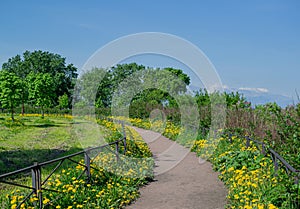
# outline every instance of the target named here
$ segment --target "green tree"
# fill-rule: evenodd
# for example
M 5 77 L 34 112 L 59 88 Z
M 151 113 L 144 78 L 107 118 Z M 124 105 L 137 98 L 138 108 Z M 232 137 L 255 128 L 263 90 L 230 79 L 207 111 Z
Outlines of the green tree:
M 105 108 L 116 109 L 115 107 L 122 108 L 126 108 L 130 106 L 130 110 L 133 115 L 140 117 L 147 117 L 153 109 L 167 107 L 178 108 L 178 105 L 172 96 L 186 93 L 186 87 L 190 82 L 190 78 L 182 70 L 171 68 L 160 69 L 146 68 L 145 66 L 134 63 L 129 64 L 119 64 L 109 69 L 94 68 L 82 74 L 77 83 L 74 97 L 75 99 L 75 104 L 84 104 L 90 107 L 94 106 L 101 109 Z M 143 89 L 143 86 L 147 88 L 141 92 L 138 91 Z M 127 101 L 128 97 L 132 99 L 131 101 Z
M 0 100 L 3 108 L 9 108 L 11 112 L 11 117 L 14 122 L 14 108 L 18 105 L 20 104 L 22 95 L 22 83 L 20 79 L 16 74 L 6 71 L 1 71 L 0 74 Z
M 76 81 L 77 75 L 76 71 L 78 70 L 72 64 L 66 64 L 66 59 L 60 55 L 44 51 L 39 50 L 34 52 L 26 51 L 23 54 L 23 60 L 20 55 L 10 58 L 7 62 L 3 64 L 2 68 L 10 72 L 14 72 L 18 76 L 25 82 L 27 76 L 31 73 L 36 73 L 34 74 L 43 73 L 41 74 L 47 73 L 52 76 L 53 81 L 53 85 L 54 93 L 52 101 L 53 105 L 58 105 L 58 97 L 67 94 L 70 99 Z M 24 88 L 22 97 L 23 103 L 26 103 L 28 94 L 27 89 L 28 88 Z M 26 86 L 24 82 L 24 87 Z
M 122 114 L 122 107 L 124 108 L 129 106 L 130 116 L 133 117 L 140 117 L 147 118 L 150 114 L 153 109 L 160 109 L 173 108 L 177 109 L 178 105 L 174 97 L 178 97 L 180 95 L 185 94 L 187 84 L 189 84 L 189 77 L 180 70 L 178 70 L 171 68 L 161 69 L 145 68 L 134 72 L 130 72 L 118 85 L 115 89 L 112 96 L 112 107 L 119 112 L 116 114 Z M 167 118 L 173 118 L 170 114 Z
M 96 101 L 96 96 L 99 88 L 99 84 L 103 86 L 104 86 L 103 81 L 105 75 L 107 71 L 105 69 L 99 68 L 93 68 L 91 70 L 81 74 L 80 78 L 78 78 L 76 88 L 76 92 L 75 96 L 80 99 L 76 99 L 79 100 L 89 106 L 91 106 L 102 107 L 103 105 L 99 103 L 102 100 L 98 98 L 98 103 L 94 101 Z M 102 89 L 103 91 L 101 92 L 106 92 L 110 90 L 108 89 Z
M 65 109 L 69 107 L 69 99 L 67 94 L 66 93 L 63 95 L 58 97 L 59 108 L 64 109 Z
M 128 77 L 134 73 L 145 69 L 144 65 L 139 65 L 135 63 L 131 63 L 129 64 L 119 64 L 115 66 L 108 70 L 107 71 L 105 75 L 101 81 L 97 92 L 96 99 L 96 106 L 99 107 L 110 107 L 111 105 L 113 93 L 114 93 L 118 86 L 124 79 Z
M 29 91 L 29 99 L 32 99 L 36 106 L 40 107 L 42 111 L 42 118 L 44 118 L 44 108 L 47 107 L 51 107 L 53 104 L 53 102 L 55 91 L 53 87 L 53 80 L 50 74 L 48 73 L 40 73 L 34 74 L 36 73 L 31 73 L 27 76 Z
M 8 59 L 8 62 L 4 63 L 2 67 L 6 70 L 6 71 L 11 72 L 18 76 L 21 80 L 22 84 L 22 92 L 21 96 L 22 110 L 22 114 L 26 113 L 25 112 L 25 103 L 27 102 L 28 98 L 28 91 L 26 85 L 26 76 L 27 76 L 29 72 L 29 68 L 26 68 L 22 59 L 20 55 L 15 55 L 17 56 Z

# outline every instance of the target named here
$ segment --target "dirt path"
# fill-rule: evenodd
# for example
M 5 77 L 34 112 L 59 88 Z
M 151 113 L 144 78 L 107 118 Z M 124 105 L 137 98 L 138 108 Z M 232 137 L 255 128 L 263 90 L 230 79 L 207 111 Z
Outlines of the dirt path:
M 207 162 L 200 162 L 195 153 L 188 152 L 189 150 L 166 138 L 157 133 L 151 131 L 135 128 L 141 135 L 148 144 L 154 155 L 156 165 L 155 172 L 155 181 L 140 189 L 141 197 L 134 203 L 126 208 L 131 209 L 219 209 L 223 208 L 226 203 L 225 199 L 227 192 L 222 182 L 218 180 L 217 173 L 213 172 L 211 164 Z

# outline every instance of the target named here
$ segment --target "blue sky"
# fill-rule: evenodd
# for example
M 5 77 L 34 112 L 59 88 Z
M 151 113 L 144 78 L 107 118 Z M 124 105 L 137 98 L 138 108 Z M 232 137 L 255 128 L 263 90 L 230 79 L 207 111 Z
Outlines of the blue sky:
M 79 69 L 93 53 L 104 45 L 117 38 L 134 33 L 145 32 L 162 32 L 177 35 L 191 42 L 200 48 L 208 57 L 215 66 L 224 85 L 234 88 L 265 88 L 271 92 L 295 97 L 295 88 L 300 94 L 300 1 L 291 1 L 287 0 L 243 1 L 226 0 L 222 1 L 211 0 L 203 1 L 171 1 L 167 0 L 139 1 L 135 0 L 119 1 L 59 1 L 55 0 L 43 1 L 12 1 L 0 2 L 1 7 L 0 20 L 0 65 L 15 54 L 21 54 L 26 50 L 44 50 L 60 54 L 67 59 L 67 63 L 74 63 Z M 136 59 L 143 64 L 163 67 L 165 61 L 152 59 L 153 63 L 147 59 Z

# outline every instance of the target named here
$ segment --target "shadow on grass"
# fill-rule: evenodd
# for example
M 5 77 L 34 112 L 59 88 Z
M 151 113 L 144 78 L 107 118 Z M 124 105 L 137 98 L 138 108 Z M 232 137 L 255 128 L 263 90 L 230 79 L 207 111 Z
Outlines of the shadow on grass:
M 51 160 L 71 154 L 81 151 L 82 151 L 82 148 L 71 148 L 67 150 L 61 149 L 42 149 L 24 150 L 2 151 L 0 153 L 0 175 L 30 166 L 34 164 L 34 162 L 39 162 L 39 163 Z M 41 172 L 49 173 L 46 171 L 51 171 L 55 166 L 58 163 L 54 163 L 46 166 L 43 166 L 43 171 Z M 82 159 L 83 159 L 83 155 L 79 155 L 71 159 L 78 161 Z M 68 163 L 64 162 L 63 164 L 67 164 L 71 161 L 66 162 Z
M 61 127 L 61 125 L 53 124 L 29 124 L 25 126 L 30 127 L 34 127 L 41 128 L 56 127 Z

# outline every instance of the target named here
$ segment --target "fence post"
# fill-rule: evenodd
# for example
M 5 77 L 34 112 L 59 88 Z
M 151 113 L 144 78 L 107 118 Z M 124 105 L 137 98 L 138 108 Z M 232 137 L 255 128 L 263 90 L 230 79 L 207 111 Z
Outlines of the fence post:
M 279 175 L 278 174 L 277 172 L 278 170 L 278 164 L 276 155 L 272 152 L 271 153 L 271 157 L 273 161 L 274 165 L 275 172 L 275 176 Z
M 116 144 L 116 157 L 118 163 L 119 161 L 119 141 L 117 141 Z
M 41 182 L 42 184 L 41 177 L 41 168 L 38 164 L 38 162 L 35 162 L 34 165 L 35 167 L 31 170 L 32 174 L 32 187 L 34 191 L 34 193 L 37 197 L 39 202 L 38 201 L 39 207 L 40 208 L 42 208 L 43 204 L 42 195 L 42 190 L 41 192 L 42 187 Z
M 249 136 L 246 136 L 246 148 L 249 148 L 250 146 L 250 140 Z
M 126 153 L 126 145 L 127 147 L 126 140 L 126 132 L 125 128 L 124 121 L 122 121 L 123 136 L 124 152 L 124 156 Z
M 229 142 L 232 143 L 232 135 L 233 134 L 229 133 Z
M 265 157 L 266 155 L 266 150 L 265 145 L 266 144 L 262 143 L 262 148 L 261 152 Z
M 89 183 L 91 179 L 91 171 L 90 162 L 90 158 L 87 151 L 86 153 L 85 151 L 84 155 L 84 159 L 86 167 L 86 171 L 85 171 L 87 179 L 87 183 Z

